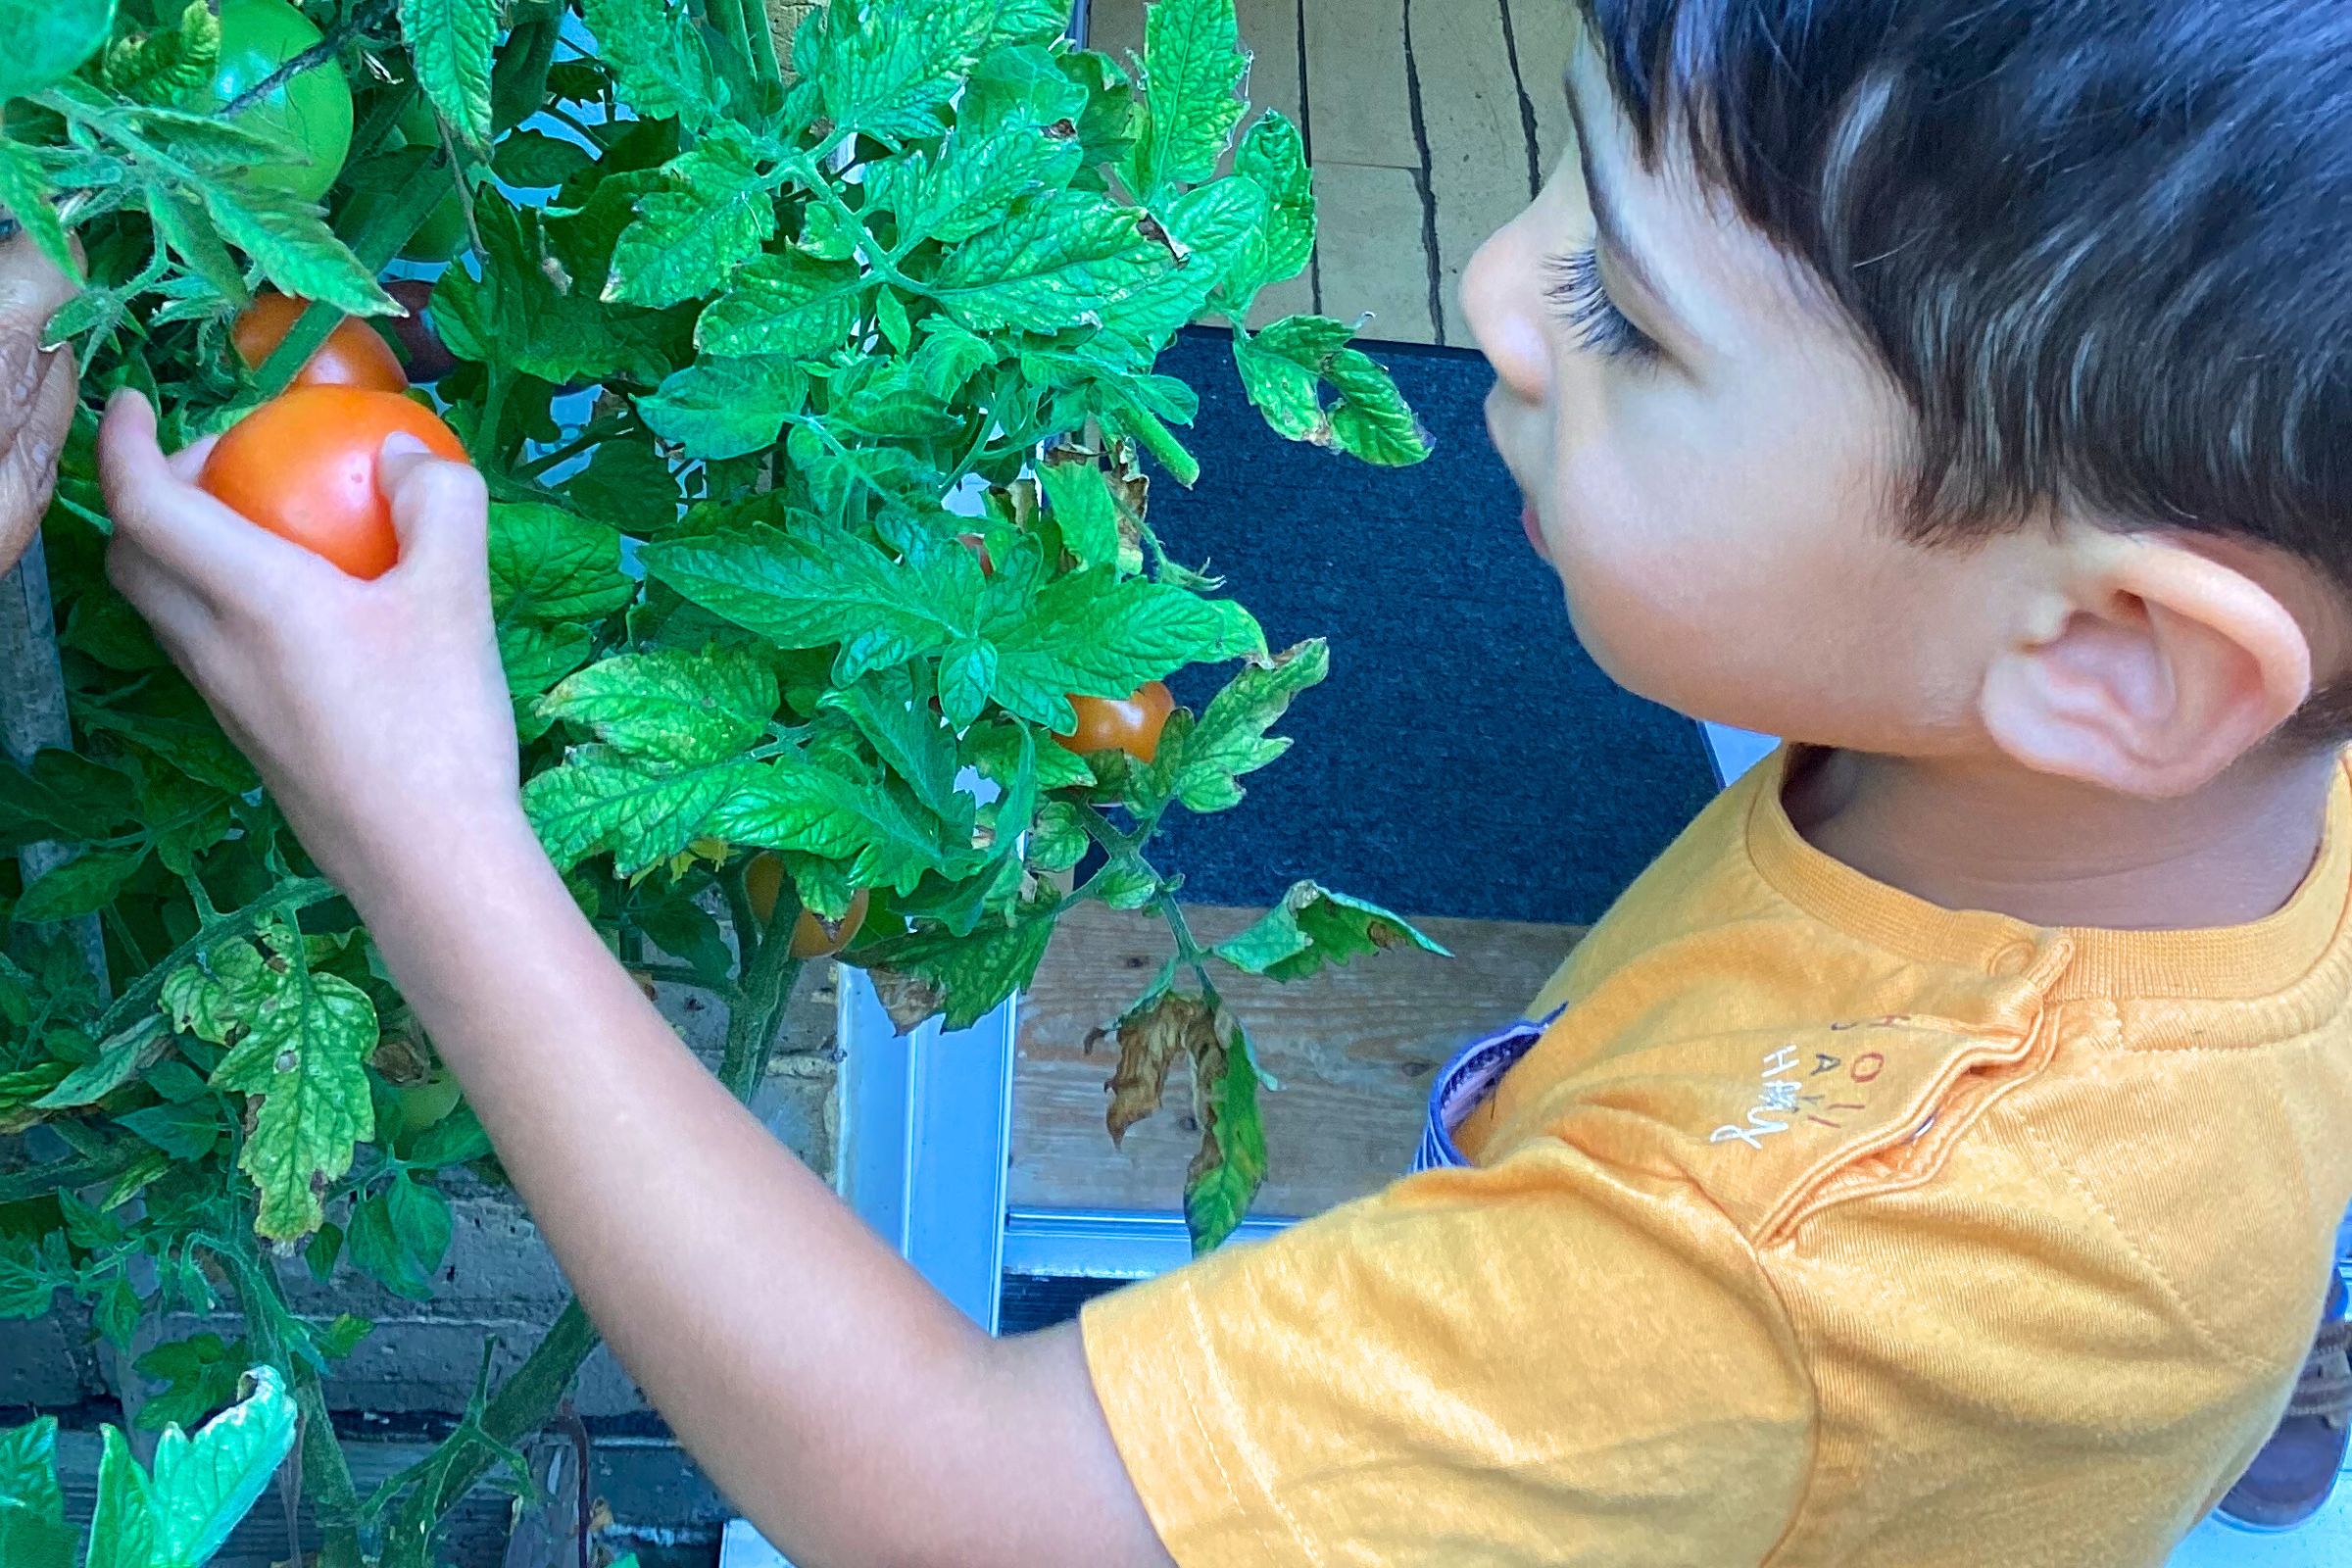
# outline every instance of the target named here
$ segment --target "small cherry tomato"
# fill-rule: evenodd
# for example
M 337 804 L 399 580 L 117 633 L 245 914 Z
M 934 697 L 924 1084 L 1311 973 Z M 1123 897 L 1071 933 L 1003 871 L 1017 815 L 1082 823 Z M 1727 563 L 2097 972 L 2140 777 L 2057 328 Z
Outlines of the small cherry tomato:
M 200 487 L 258 525 L 318 554 L 355 577 L 375 578 L 397 562 L 398 545 L 387 503 L 377 483 L 377 460 L 384 439 L 397 431 L 413 435 L 437 457 L 466 462 L 462 442 L 436 415 L 397 393 L 340 386 L 300 386 L 261 406 L 228 430 L 210 454 L 199 479 Z
M 796 959 L 806 960 L 837 955 L 853 940 L 864 922 L 871 900 L 866 890 L 858 889 L 844 919 L 830 926 L 804 906 L 796 920 L 790 942 L 790 956 Z M 745 891 L 753 913 L 763 928 L 774 919 L 787 874 L 780 858 L 762 852 L 748 864 L 745 871 Z
M 1154 760 L 1162 732 L 1176 705 L 1167 685 L 1153 680 L 1123 700 L 1074 696 L 1069 699 L 1077 714 L 1077 728 L 1071 735 L 1056 735 L 1057 744 L 1079 755 L 1117 749 L 1146 763 Z
M 293 385 L 338 385 L 403 392 L 411 384 L 396 353 L 383 337 L 358 319 L 347 318 L 339 321 L 321 347 L 295 376 Z M 256 370 L 270 358 L 310 305 L 305 299 L 266 292 L 234 319 L 230 336 L 241 361 Z
M 455 1109 L 463 1098 L 458 1080 L 453 1076 L 444 1074 L 416 1085 L 402 1087 L 397 1092 L 402 1114 L 402 1128 L 406 1133 L 415 1134 L 445 1120 Z
M 790 954 L 795 959 L 806 960 L 833 956 L 843 951 L 857 935 L 866 916 L 870 901 L 868 891 L 859 888 L 854 895 L 849 910 L 839 922 L 829 924 L 821 920 L 810 910 L 804 908 L 796 921 L 790 945 Z
M 299 73 L 235 118 L 238 125 L 294 148 L 304 161 L 253 166 L 239 176 L 251 183 L 283 190 L 306 202 L 317 202 L 331 188 L 348 155 L 354 126 L 352 95 L 344 70 L 330 58 Z M 320 30 L 287 0 L 221 0 L 217 9 L 220 26 L 220 55 L 211 80 L 186 106 L 199 113 L 216 111 L 274 74 L 284 64 L 322 41 Z

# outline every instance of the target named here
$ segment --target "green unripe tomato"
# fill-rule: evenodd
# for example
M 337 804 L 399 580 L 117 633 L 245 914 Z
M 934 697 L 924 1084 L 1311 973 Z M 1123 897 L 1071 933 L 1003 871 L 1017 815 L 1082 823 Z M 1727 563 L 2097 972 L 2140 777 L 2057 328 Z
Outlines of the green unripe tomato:
M 239 125 L 298 149 L 306 161 L 256 166 L 242 176 L 252 183 L 283 190 L 305 201 L 318 202 L 333 184 L 348 155 L 353 131 L 353 106 L 350 88 L 338 64 L 329 61 L 298 74 L 235 120 Z M 213 78 L 188 107 L 198 112 L 217 110 L 271 74 L 288 60 L 321 41 L 319 29 L 285 0 L 221 0 L 219 10 L 222 37 L 220 59 Z
M 410 1135 L 415 1135 L 446 1119 L 462 1101 L 462 1090 L 456 1078 L 445 1074 L 418 1085 L 400 1088 L 397 1092 L 401 1107 L 403 1131 Z

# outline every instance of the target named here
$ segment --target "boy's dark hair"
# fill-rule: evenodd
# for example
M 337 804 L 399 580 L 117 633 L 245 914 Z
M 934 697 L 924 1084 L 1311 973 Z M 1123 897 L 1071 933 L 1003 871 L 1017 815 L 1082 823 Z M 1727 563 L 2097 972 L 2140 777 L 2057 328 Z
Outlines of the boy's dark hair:
M 2352 589 L 2352 4 L 2345 0 L 1581 0 L 1645 163 L 1684 147 L 1748 220 L 1814 270 L 1873 344 L 1919 414 L 1914 520 L 1922 537 L 1964 539 L 2069 499 L 2142 524 L 2242 535 L 2293 551 Z

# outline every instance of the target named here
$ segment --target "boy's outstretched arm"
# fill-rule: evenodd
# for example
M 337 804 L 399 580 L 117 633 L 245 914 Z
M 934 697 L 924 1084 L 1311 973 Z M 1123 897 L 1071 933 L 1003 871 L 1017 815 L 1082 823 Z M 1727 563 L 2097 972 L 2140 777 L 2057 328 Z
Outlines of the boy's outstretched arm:
M 557 1256 L 623 1363 L 728 1494 L 804 1568 L 868 1564 L 899 1568 L 1108 1568 L 1168 1562 L 1116 1451 L 1073 1329 L 995 1342 L 937 1295 L 711 1078 L 609 954 L 543 855 L 518 807 L 513 719 L 494 641 L 484 554 L 485 492 L 471 468 L 388 449 L 381 475 L 401 535 L 401 562 L 376 582 L 362 582 L 254 527 L 193 487 L 202 449 L 165 458 L 148 406 L 132 395 L 110 409 L 100 439 L 103 476 L 117 526 L 109 568 L 259 767 L 305 845 L 352 899 L 444 1059 L 453 1067 Z

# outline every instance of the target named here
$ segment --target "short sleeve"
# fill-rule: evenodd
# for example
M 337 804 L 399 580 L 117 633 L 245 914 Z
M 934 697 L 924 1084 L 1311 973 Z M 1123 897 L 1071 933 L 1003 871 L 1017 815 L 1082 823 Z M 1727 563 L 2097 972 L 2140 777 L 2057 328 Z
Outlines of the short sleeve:
M 1576 1563 L 1732 1568 L 1765 1559 L 1794 1514 L 1810 1460 L 1813 1403 L 1790 1329 L 1747 1241 L 1700 1192 L 1668 1175 L 1620 1170 L 1546 1139 L 1490 1168 L 1427 1173 L 1293 1230 L 1091 1302 L 1082 1321 L 1092 1379 L 1126 1465 L 1167 1548 L 1183 1568 L 1275 1568 L 1284 1564 L 1446 1568 Z

